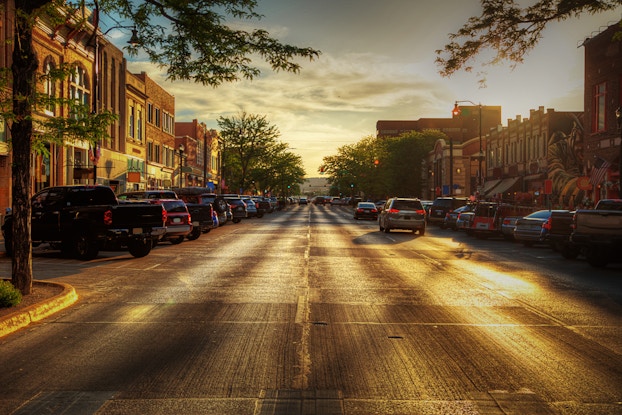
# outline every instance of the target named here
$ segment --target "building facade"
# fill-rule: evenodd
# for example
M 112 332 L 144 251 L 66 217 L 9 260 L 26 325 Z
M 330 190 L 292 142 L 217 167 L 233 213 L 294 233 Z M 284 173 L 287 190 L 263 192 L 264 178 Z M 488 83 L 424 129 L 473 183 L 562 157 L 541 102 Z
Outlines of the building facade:
M 64 65 L 71 65 L 75 68 L 69 78 L 62 81 L 46 81 L 37 85 L 38 91 L 51 97 L 60 97 L 84 103 L 95 112 L 108 111 L 117 117 L 108 128 L 108 136 L 93 146 L 84 140 L 67 141 L 60 145 L 46 143 L 44 152 L 32 155 L 30 175 L 33 192 L 48 186 L 74 184 L 98 184 L 110 186 L 118 193 L 130 190 L 172 188 L 183 178 L 183 185 L 211 183 L 215 187 L 219 180 L 223 145 L 217 131 L 207 129 L 204 124 L 195 120 L 191 123 L 197 126 L 191 140 L 177 140 L 175 130 L 175 98 L 145 73 L 135 74 L 129 72 L 123 52 L 109 41 L 104 33 L 90 23 L 82 25 L 68 19 L 64 24 L 58 25 L 40 18 L 33 30 L 33 45 L 39 61 L 38 75 L 43 75 Z M 4 121 L 0 119 L 0 224 L 6 209 L 11 207 L 12 195 L 10 132 Z M 0 6 L 0 66 L 8 69 L 11 65 L 13 30 L 15 8 L 12 0 L 2 0 Z M 51 105 L 32 114 L 39 119 L 47 117 L 70 117 L 69 108 L 59 105 Z M 81 9 L 88 21 L 92 21 L 89 9 Z M 179 144 L 187 142 L 188 150 L 180 153 Z M 2 94 L 11 97 L 10 85 Z M 184 169 L 180 169 L 180 159 L 183 159 Z
M 584 103 L 585 118 L 584 139 L 585 143 L 584 154 L 586 172 L 589 173 L 591 188 L 588 192 L 590 201 L 595 202 L 602 198 L 616 198 L 621 196 L 620 187 L 620 172 L 622 165 L 622 126 L 620 122 L 620 115 L 622 103 L 622 40 L 613 38 L 617 33 L 622 32 L 622 27 L 617 24 L 609 27 L 592 37 L 585 40 L 583 44 L 585 50 Z
M 189 186 L 209 187 L 213 192 L 219 189 L 220 177 L 219 173 L 224 146 L 219 133 L 215 130 L 207 128 L 206 124 L 195 119 L 190 122 L 176 122 L 177 141 L 178 145 L 183 145 L 185 149 L 186 165 L 184 181 Z

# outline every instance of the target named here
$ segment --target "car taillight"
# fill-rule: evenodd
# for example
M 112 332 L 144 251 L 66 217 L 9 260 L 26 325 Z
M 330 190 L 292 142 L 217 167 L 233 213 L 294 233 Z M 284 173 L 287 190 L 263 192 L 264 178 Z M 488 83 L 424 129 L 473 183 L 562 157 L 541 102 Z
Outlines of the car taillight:
M 399 213 L 399 210 L 394 208 L 392 208 L 388 210 L 388 213 Z
M 189 224 L 192 223 L 191 215 L 189 214 L 187 218 L 187 220 Z
M 109 209 L 105 211 L 104 214 L 103 221 L 104 219 L 104 224 L 108 226 L 112 225 L 112 211 L 113 210 Z
M 416 210 L 416 213 L 421 215 L 425 215 L 425 210 Z
M 373 208 L 372 210 L 371 208 L 371 212 L 378 212 L 377 209 Z
M 167 211 L 164 209 L 162 209 L 162 219 L 163 223 L 167 224 L 168 218 Z
M 550 231 L 551 229 L 551 218 L 548 218 L 546 222 L 544 224 L 543 222 L 542 228 Z

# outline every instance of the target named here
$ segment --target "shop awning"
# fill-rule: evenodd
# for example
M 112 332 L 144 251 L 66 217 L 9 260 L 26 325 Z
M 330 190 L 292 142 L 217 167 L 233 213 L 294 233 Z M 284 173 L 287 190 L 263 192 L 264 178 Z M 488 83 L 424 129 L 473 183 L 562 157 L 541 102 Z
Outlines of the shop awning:
M 506 192 L 512 188 L 518 181 L 521 177 L 515 177 L 513 178 L 508 178 L 504 179 L 490 190 L 487 194 L 488 195 L 502 194 Z
M 492 180 L 486 181 L 482 190 L 482 194 L 486 194 L 495 186 L 501 182 L 501 179 L 494 179 L 496 180 Z

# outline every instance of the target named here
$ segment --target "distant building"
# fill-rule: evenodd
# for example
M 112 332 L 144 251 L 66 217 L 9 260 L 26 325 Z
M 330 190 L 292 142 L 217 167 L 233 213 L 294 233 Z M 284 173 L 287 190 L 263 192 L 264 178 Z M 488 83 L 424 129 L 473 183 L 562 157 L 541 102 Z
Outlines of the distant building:
M 313 177 L 309 178 L 306 178 L 300 187 L 302 195 L 310 196 L 319 195 L 329 195 L 330 185 L 327 179 L 322 177 Z

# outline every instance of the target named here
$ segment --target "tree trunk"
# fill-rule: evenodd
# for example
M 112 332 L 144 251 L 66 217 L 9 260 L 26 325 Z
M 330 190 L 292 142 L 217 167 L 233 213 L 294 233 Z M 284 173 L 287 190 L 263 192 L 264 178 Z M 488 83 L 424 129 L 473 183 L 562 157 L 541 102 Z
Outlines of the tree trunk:
M 12 208 L 13 212 L 12 233 L 13 237 L 12 284 L 25 295 L 32 294 L 32 247 L 30 239 L 31 231 L 31 207 L 30 203 L 31 187 L 30 173 L 31 169 L 32 132 L 33 124 L 31 120 L 36 89 L 35 75 L 38 65 L 38 61 L 33 49 L 32 36 L 32 27 L 28 16 L 18 12 L 16 14 L 12 68 L 13 82 L 13 110 L 15 119 L 11 126 L 12 164 Z M 25 1 L 24 7 L 33 6 L 32 2 Z M 26 10 L 21 10 L 30 14 L 34 9 Z

